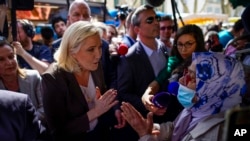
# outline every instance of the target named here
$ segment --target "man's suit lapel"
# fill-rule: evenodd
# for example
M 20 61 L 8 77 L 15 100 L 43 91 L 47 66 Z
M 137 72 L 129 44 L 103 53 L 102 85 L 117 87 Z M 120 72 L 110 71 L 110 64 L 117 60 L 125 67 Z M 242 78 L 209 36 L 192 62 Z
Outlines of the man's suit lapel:
M 154 77 L 155 77 L 154 74 L 154 71 L 150 62 L 149 58 L 146 53 L 140 42 L 136 42 L 138 43 L 138 45 L 136 49 L 136 54 L 138 54 L 138 59 L 139 63 L 137 64 L 142 65 L 144 66 L 141 68 L 148 68 L 143 71 L 146 71 L 146 74 L 152 74 L 153 76 Z

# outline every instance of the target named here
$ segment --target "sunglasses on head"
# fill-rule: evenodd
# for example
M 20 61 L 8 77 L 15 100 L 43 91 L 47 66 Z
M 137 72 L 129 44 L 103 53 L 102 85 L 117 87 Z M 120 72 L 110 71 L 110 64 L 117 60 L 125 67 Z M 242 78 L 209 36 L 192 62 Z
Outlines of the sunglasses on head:
M 152 24 L 153 23 L 155 19 L 159 22 L 161 19 L 161 17 L 159 16 L 154 16 L 156 17 L 150 16 L 152 17 L 148 17 L 146 20 L 147 25 L 148 24 Z
M 165 29 L 169 30 L 172 30 L 173 28 L 173 26 L 164 26 L 159 28 L 161 29 L 159 30 L 167 30 Z

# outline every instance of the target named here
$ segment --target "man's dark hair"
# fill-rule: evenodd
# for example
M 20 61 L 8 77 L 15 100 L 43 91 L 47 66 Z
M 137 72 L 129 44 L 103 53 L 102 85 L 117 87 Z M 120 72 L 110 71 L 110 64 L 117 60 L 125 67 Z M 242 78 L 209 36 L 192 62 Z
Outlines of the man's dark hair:
M 207 32 L 212 31 L 219 32 L 220 31 L 219 26 L 220 25 L 214 24 L 211 24 L 207 25 L 206 29 L 207 27 Z
M 139 15 L 144 11 L 148 10 L 149 9 L 154 9 L 154 8 L 148 5 L 142 5 L 138 7 L 137 7 L 133 14 L 131 19 L 131 23 L 135 26 L 140 26 L 141 21 L 140 20 L 142 19 L 139 19 Z
M 133 13 L 134 13 L 135 9 L 132 9 L 132 10 L 128 15 L 126 18 L 126 20 L 125 27 L 128 28 L 129 28 L 130 24 L 131 26 L 131 21 Z
M 66 25 L 66 20 L 64 19 L 60 16 L 56 17 L 54 17 L 51 22 L 53 28 L 55 31 L 55 24 L 61 21 L 63 21 Z
M 250 3 L 245 9 L 243 12 L 241 16 L 242 22 L 246 31 L 249 33 L 250 33 L 250 21 L 249 17 L 250 11 Z
M 239 31 L 244 28 L 244 27 L 243 23 L 241 19 L 238 20 L 238 22 L 237 20 L 233 26 L 234 31 L 237 31 L 235 32 Z
M 161 21 L 173 21 L 172 17 L 169 15 L 163 15 L 165 16 L 161 16 Z
M 52 38 L 53 38 L 54 34 L 54 33 L 51 27 L 42 27 L 41 30 L 41 35 L 44 39 L 48 40 Z

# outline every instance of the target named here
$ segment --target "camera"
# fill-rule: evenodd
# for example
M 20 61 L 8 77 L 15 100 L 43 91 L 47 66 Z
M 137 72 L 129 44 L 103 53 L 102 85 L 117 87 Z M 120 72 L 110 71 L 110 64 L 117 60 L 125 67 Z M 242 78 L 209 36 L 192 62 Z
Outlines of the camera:
M 129 9 L 127 5 L 122 5 L 120 6 L 115 6 L 116 9 L 118 9 L 118 12 L 116 16 L 116 20 L 120 20 L 118 19 L 122 20 L 125 20 L 127 16 L 129 13 Z

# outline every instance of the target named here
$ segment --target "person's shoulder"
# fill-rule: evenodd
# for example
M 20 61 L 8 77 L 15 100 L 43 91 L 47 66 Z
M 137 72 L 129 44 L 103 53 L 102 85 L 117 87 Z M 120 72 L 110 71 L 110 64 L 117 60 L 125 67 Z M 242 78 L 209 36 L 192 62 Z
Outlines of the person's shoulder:
M 140 44 L 141 43 L 137 42 L 131 46 L 128 50 L 128 52 L 135 52 L 136 50 L 140 50 Z
M 41 75 L 43 80 L 44 77 L 50 76 L 54 78 L 52 79 L 59 79 L 56 81 L 59 81 L 64 78 L 72 77 L 73 73 L 67 71 L 59 67 L 57 63 L 56 62 L 52 62 L 54 63 L 51 63 L 46 71 Z
M 217 125 L 223 124 L 225 120 L 224 116 L 224 112 L 220 112 L 222 113 L 211 115 L 209 116 L 200 121 L 191 132 L 191 133 L 196 134 L 198 134 L 199 132 L 197 131 L 200 131 L 204 130 L 204 132 L 209 130 Z M 200 134 L 201 133 L 202 133 L 201 131 Z
M 198 140 L 202 138 L 204 139 L 208 138 L 212 140 L 218 140 L 218 138 L 220 138 L 221 134 L 220 136 L 221 131 L 220 130 L 224 125 L 225 118 L 224 117 L 224 113 L 222 112 L 223 113 L 208 116 L 208 117 L 203 120 L 200 121 L 190 132 L 191 137 Z
M 25 73 L 29 75 L 39 75 L 39 72 L 37 70 L 29 69 L 24 69 Z
M 169 56 L 168 61 L 172 63 L 177 63 L 177 64 L 181 62 L 181 60 L 176 56 Z
M 28 95 L 23 93 L 16 92 L 5 90 L 0 90 L 0 102 L 1 116 L 9 116 L 7 117 L 12 118 L 13 115 L 17 116 L 21 113 L 26 111 L 24 110 L 26 106 L 28 101 L 30 100 Z
M 122 43 L 123 43 L 129 46 L 133 46 L 130 44 L 130 39 L 128 38 L 132 38 L 127 35 L 124 35 L 122 38 Z
M 126 58 L 130 58 L 139 54 L 138 52 L 139 48 L 138 50 L 139 45 L 140 44 L 136 43 L 133 45 L 129 48 L 128 47 L 128 51 L 126 55 L 125 56 Z
M 102 43 L 102 47 L 108 47 L 109 45 L 108 41 L 104 40 L 106 39 L 101 39 Z
M 56 49 L 57 48 L 59 47 L 62 40 L 62 38 L 60 38 L 52 42 L 52 48 Z
M 223 36 L 229 33 L 229 31 L 227 30 L 223 30 L 219 32 L 218 33 L 219 38 L 221 36 Z
M 40 50 L 49 50 L 50 52 L 50 48 L 46 45 L 42 45 L 38 47 L 40 47 Z
M 7 90 L 0 90 L 0 101 L 7 103 L 10 101 L 26 101 L 28 99 L 28 95 L 26 94 L 21 93 Z
M 54 40 L 52 43 L 52 45 L 60 44 L 62 39 L 63 38 L 61 38 Z
M 54 63 L 51 63 L 47 69 L 42 75 L 42 76 L 48 74 L 53 74 L 59 71 L 60 70 L 57 63 L 56 62 L 52 62 Z
M 26 77 L 35 77 L 40 78 L 41 77 L 38 71 L 37 70 L 29 69 L 24 69 L 24 71 L 26 75 Z
M 50 48 L 47 46 L 43 44 L 33 44 L 33 50 L 35 50 L 35 52 L 40 52 L 45 50 L 49 50 L 50 52 Z

